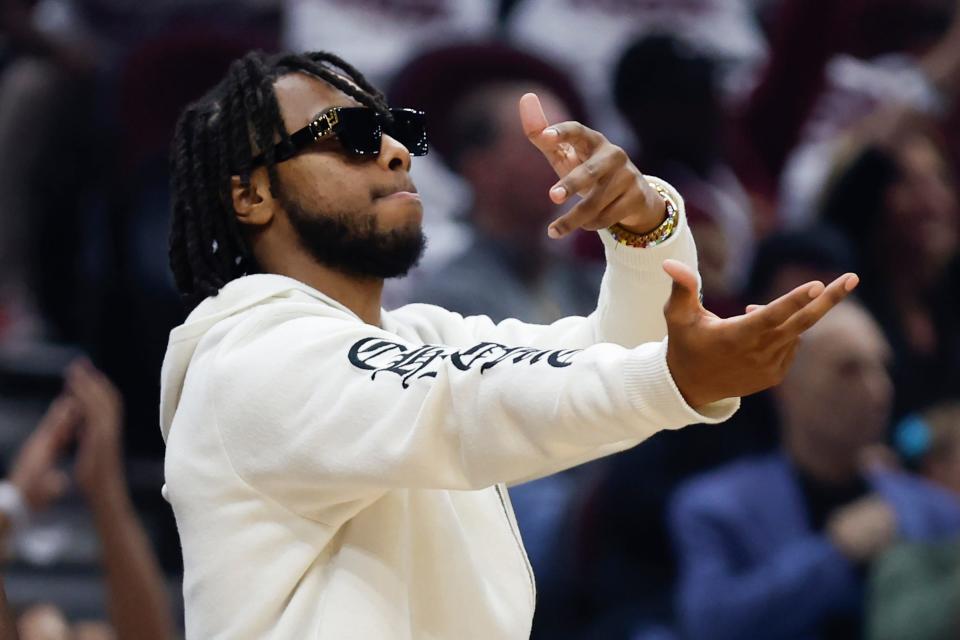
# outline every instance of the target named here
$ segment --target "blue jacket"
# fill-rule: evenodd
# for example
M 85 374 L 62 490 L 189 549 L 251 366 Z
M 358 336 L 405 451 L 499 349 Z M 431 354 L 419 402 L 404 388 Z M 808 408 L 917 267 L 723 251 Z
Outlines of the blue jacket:
M 830 612 L 858 610 L 862 600 L 862 580 L 855 568 L 824 534 L 811 531 L 806 506 L 793 467 L 784 455 L 778 454 L 738 462 L 695 478 L 678 490 L 670 509 L 670 525 L 680 561 L 678 609 L 679 625 L 688 637 L 706 640 L 745 639 L 814 638 L 820 620 Z M 900 537 L 909 540 L 932 540 L 960 531 L 960 502 L 942 490 L 906 474 L 884 472 L 868 478 L 874 490 L 889 501 L 896 515 Z

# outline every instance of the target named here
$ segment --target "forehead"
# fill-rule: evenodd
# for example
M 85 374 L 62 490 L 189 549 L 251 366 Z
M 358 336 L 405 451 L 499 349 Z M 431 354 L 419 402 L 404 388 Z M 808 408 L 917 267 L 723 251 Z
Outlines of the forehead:
M 325 81 L 306 73 L 294 72 L 279 77 L 273 85 L 280 109 L 281 115 L 288 132 L 293 132 L 307 125 L 318 113 L 331 106 L 362 106 L 360 103 Z M 353 82 L 346 78 L 342 78 L 348 82 Z

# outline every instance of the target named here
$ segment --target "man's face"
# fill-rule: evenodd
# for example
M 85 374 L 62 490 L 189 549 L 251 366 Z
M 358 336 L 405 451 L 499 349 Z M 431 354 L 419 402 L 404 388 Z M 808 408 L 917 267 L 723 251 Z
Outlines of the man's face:
M 318 262 L 355 276 L 381 278 L 403 275 L 419 260 L 425 245 L 421 224 L 423 215 L 422 204 L 409 174 L 411 158 L 407 149 L 387 134 L 383 134 L 380 154 L 375 158 L 348 155 L 334 138 L 318 143 L 278 166 L 280 204 L 301 244 Z M 332 106 L 357 107 L 362 105 L 324 81 L 301 73 L 291 73 L 278 79 L 274 86 L 285 127 L 291 133 L 303 127 L 320 112 Z
M 890 349 L 878 326 L 861 307 L 847 303 L 838 306 L 804 336 L 793 367 L 778 391 L 784 416 L 791 428 L 804 431 L 806 439 L 834 452 L 854 455 L 865 446 L 881 441 L 889 418 L 893 389 L 888 369 L 891 356 Z

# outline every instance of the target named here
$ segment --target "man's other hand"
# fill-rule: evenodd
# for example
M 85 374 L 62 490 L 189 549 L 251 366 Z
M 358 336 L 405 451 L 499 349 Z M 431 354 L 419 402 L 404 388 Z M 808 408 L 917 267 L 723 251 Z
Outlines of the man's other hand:
M 812 326 L 851 292 L 860 281 L 852 272 L 841 276 L 825 287 L 821 282 L 808 282 L 765 306 L 751 305 L 747 314 L 723 319 L 706 310 L 700 302 L 697 276 L 691 268 L 677 260 L 665 260 L 663 267 L 673 281 L 673 289 L 664 309 L 668 332 L 667 362 L 675 382 L 690 406 L 697 408 L 725 398 L 750 395 L 780 383 L 792 362 L 801 334 Z

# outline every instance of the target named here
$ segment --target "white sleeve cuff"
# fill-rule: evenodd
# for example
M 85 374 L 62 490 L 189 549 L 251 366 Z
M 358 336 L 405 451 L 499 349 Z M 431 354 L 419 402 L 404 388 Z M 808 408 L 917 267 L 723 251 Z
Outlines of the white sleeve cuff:
M 598 233 L 604 246 L 607 263 L 619 264 L 632 269 L 647 270 L 653 269 L 659 271 L 664 260 L 668 258 L 675 258 L 688 263 L 690 250 L 693 245 L 687 223 L 684 202 L 680 194 L 667 181 L 651 176 L 645 176 L 648 181 L 662 187 L 671 197 L 677 205 L 678 213 L 678 223 L 671 236 L 662 243 L 652 247 L 645 248 L 631 247 L 618 243 L 607 229 L 600 229 Z
M 696 410 L 688 405 L 673 379 L 666 361 L 667 339 L 659 343 L 649 343 L 638 348 L 628 359 L 624 368 L 624 378 L 627 395 L 637 412 L 650 417 L 664 429 L 677 429 L 687 425 L 699 423 L 715 424 L 728 420 L 740 407 L 740 398 L 728 398 L 707 405 Z M 656 349 L 655 354 L 650 353 L 649 349 Z

